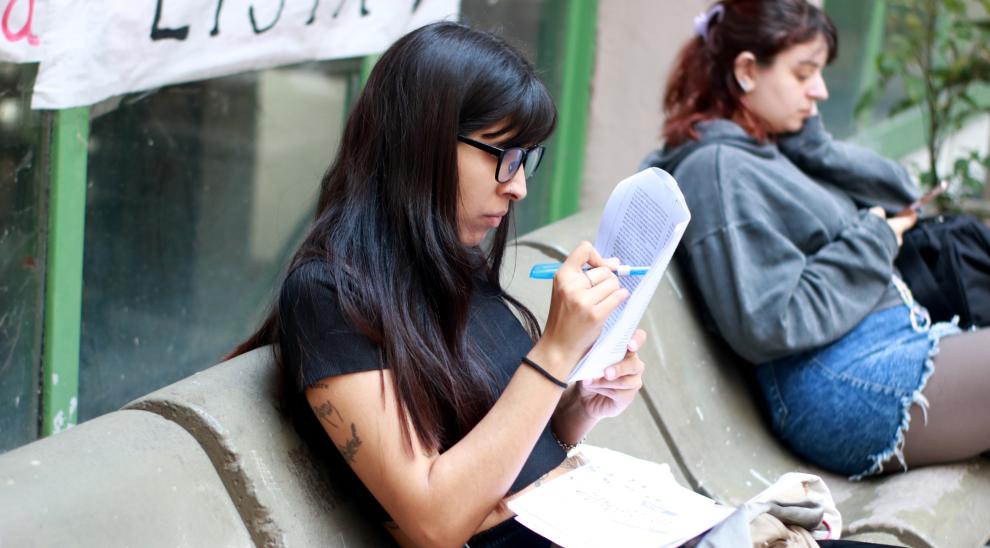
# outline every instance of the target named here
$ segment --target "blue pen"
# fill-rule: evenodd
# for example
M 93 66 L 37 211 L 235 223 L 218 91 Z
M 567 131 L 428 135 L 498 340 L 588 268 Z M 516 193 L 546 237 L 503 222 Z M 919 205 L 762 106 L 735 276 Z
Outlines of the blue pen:
M 562 263 L 539 263 L 532 266 L 529 276 L 534 279 L 552 279 L 554 275 L 560 267 Z M 637 266 L 621 265 L 613 272 L 618 276 L 644 276 L 648 271 L 650 267 L 642 266 Z M 590 269 L 590 266 L 584 265 L 584 270 Z

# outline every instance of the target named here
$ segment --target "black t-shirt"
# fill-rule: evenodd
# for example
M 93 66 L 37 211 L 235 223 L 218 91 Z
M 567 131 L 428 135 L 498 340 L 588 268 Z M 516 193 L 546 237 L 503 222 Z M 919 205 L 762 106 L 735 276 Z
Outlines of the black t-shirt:
M 334 287 L 326 275 L 325 263 L 311 260 L 289 273 L 278 302 L 282 327 L 282 353 L 290 388 L 291 405 L 304 437 L 318 436 L 323 439 L 306 441 L 325 442 L 328 438 L 316 420 L 305 399 L 304 390 L 324 378 L 350 373 L 377 370 L 383 367 L 380 348 L 353 327 L 343 316 Z M 493 368 L 499 395 L 503 391 L 533 343 L 526 331 L 502 299 L 492 288 L 482 287 L 472 295 L 467 332 L 476 342 Z M 547 424 L 509 492 L 520 490 L 560 464 L 566 456 L 554 439 Z M 388 519 L 384 510 L 373 498 L 351 469 L 336 451 L 317 451 L 326 462 L 335 481 L 346 478 L 347 489 L 358 489 L 359 493 L 349 493 L 382 520 Z M 454 435 L 453 444 L 467 433 L 461 432 Z

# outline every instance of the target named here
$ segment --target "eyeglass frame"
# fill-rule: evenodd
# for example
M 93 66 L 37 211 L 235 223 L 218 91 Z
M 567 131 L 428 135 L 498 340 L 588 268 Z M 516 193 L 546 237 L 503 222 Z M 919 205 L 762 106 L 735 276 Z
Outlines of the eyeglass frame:
M 532 176 L 538 169 L 542 162 L 546 149 L 543 145 L 538 145 L 527 149 L 520 147 L 511 147 L 503 149 L 471 138 L 462 134 L 457 134 L 458 141 L 488 153 L 496 157 L 497 161 L 495 173 L 495 179 L 500 184 L 505 184 L 510 182 L 515 176 L 519 169 L 523 170 L 524 174 L 528 177 Z M 508 152 L 515 149 L 522 150 L 522 155 L 519 165 L 511 175 L 508 180 L 504 181 L 499 180 L 498 175 L 500 171 L 503 160 Z M 532 169 L 530 173 L 526 173 L 526 162 L 532 152 L 539 149 L 539 158 L 536 164 Z

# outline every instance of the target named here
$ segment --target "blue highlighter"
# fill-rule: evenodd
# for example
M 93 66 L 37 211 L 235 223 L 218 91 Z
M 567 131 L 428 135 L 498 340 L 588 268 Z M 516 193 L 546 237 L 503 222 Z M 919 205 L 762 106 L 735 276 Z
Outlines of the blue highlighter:
M 562 263 L 537 263 L 530 269 L 529 277 L 533 279 L 552 279 L 557 271 L 561 267 Z M 613 272 L 618 276 L 642 276 L 648 273 L 650 267 L 644 266 L 637 266 L 621 265 Z M 585 265 L 583 270 L 589 270 L 591 266 Z

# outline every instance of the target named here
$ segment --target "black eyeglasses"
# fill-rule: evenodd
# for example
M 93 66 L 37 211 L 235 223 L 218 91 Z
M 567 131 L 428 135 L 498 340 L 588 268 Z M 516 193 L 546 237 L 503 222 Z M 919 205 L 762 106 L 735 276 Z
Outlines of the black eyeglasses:
M 523 166 L 526 177 L 530 177 L 535 173 L 541 162 L 545 149 L 542 145 L 526 149 L 519 147 L 514 147 L 503 149 L 475 140 L 463 135 L 458 135 L 457 139 L 464 143 L 496 156 L 498 160 L 496 168 L 496 181 L 500 183 L 507 183 L 513 179 L 519 168 Z

